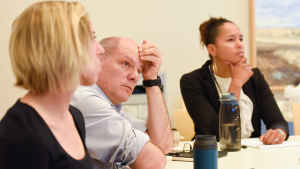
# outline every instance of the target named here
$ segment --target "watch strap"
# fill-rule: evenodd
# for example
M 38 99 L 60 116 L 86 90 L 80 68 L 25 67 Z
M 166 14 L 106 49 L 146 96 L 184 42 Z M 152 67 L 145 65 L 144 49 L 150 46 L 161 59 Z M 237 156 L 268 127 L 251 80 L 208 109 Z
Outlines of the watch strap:
M 161 80 L 159 76 L 158 75 L 157 79 L 151 80 L 143 80 L 143 86 L 146 87 L 158 86 L 161 87 Z

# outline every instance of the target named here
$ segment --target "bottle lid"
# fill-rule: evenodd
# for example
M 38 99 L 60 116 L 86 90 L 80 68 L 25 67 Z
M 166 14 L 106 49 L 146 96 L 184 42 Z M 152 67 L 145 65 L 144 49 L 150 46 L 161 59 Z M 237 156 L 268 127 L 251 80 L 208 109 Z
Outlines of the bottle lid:
M 220 100 L 236 100 L 234 93 L 224 92 L 226 93 L 222 93 Z
M 201 149 L 213 149 L 217 148 L 217 144 L 216 137 L 215 135 L 196 135 L 194 145 L 194 149 L 200 148 Z

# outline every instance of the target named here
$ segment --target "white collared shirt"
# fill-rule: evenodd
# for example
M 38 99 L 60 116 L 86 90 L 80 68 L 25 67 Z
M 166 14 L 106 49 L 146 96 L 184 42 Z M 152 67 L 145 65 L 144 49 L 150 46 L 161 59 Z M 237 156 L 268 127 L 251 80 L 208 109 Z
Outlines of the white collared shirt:
M 104 93 L 96 84 L 92 86 L 80 86 L 74 93 L 71 104 L 80 110 L 85 118 L 86 134 L 86 141 L 87 147 L 95 152 L 99 161 L 105 164 L 104 168 L 114 169 L 117 168 L 122 168 L 132 163 L 136 160 L 138 154 L 149 140 L 149 136 L 145 133 L 146 127 L 145 122 L 134 118 L 121 110 L 121 105 L 114 105 Z

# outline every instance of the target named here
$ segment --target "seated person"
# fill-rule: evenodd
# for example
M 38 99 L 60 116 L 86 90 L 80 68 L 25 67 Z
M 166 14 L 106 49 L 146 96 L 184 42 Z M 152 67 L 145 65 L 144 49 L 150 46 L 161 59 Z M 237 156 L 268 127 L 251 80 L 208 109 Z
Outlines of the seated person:
M 12 31 L 10 38 L 10 57 L 13 70 L 16 80 L 16 85 L 29 91 L 22 98 L 18 99 L 14 105 L 9 109 L 3 118 L 0 123 L 0 169 L 91 169 L 92 165 L 87 150 L 85 143 L 85 129 L 83 115 L 74 107 L 69 105 L 72 95 L 79 83 L 83 85 L 90 85 L 96 82 L 100 68 L 98 55 L 104 51 L 94 38 L 93 32 L 88 15 L 81 4 L 77 2 L 52 1 L 38 2 L 29 7 L 13 22 Z
M 224 92 L 229 92 L 234 94 L 238 101 L 240 106 L 241 126 L 241 134 L 242 138 L 255 137 L 259 137 L 264 144 L 279 144 L 288 138 L 289 132 L 287 123 L 283 117 L 279 108 L 268 85 L 260 71 L 256 68 L 252 69 L 250 65 L 248 64 L 244 55 L 243 36 L 237 26 L 231 21 L 224 18 L 212 18 L 202 23 L 199 28 L 201 36 L 201 43 L 207 48 L 210 59 L 202 67 L 182 76 L 180 82 L 181 91 L 186 108 L 194 122 L 195 130 L 195 134 L 210 134 L 219 136 L 218 123 L 218 116 L 220 103 L 219 101 L 220 95 Z M 261 135 L 261 118 L 265 124 L 268 130 L 265 134 Z
M 161 56 L 155 46 L 145 41 L 140 46 L 134 41 L 128 38 L 114 37 L 110 37 L 102 40 L 100 43 L 105 50 L 105 55 L 101 58 L 102 70 L 99 74 L 99 79 L 95 85 L 88 87 L 83 86 L 77 89 L 72 99 L 72 104 L 82 112 L 86 121 L 87 139 L 87 145 L 90 150 L 93 151 L 97 159 L 103 166 L 103 168 L 122 168 L 129 165 L 133 169 L 155 168 L 156 169 L 164 168 L 166 161 L 164 154 L 168 153 L 172 147 L 172 137 L 167 109 L 166 108 L 157 78 L 161 62 Z M 140 72 L 142 73 L 143 79 L 152 82 L 145 86 L 146 93 L 148 101 L 148 119 L 146 123 L 133 118 L 127 113 L 122 111 L 121 107 L 121 103 L 127 101 L 138 81 Z

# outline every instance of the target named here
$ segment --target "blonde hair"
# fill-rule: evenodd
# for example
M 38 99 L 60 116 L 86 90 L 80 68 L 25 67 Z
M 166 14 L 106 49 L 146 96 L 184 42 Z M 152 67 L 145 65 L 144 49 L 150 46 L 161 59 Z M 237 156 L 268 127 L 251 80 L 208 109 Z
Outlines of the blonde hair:
M 63 89 L 69 89 L 79 84 L 80 72 L 90 60 L 88 53 L 88 47 L 92 37 L 90 31 L 89 18 L 82 5 L 78 2 L 50 1 L 36 3 L 27 8 L 17 17 L 13 23 L 9 46 L 9 52 L 13 71 L 16 78 L 16 86 L 22 87 L 36 93 L 42 93 L 50 91 L 57 91 Z

